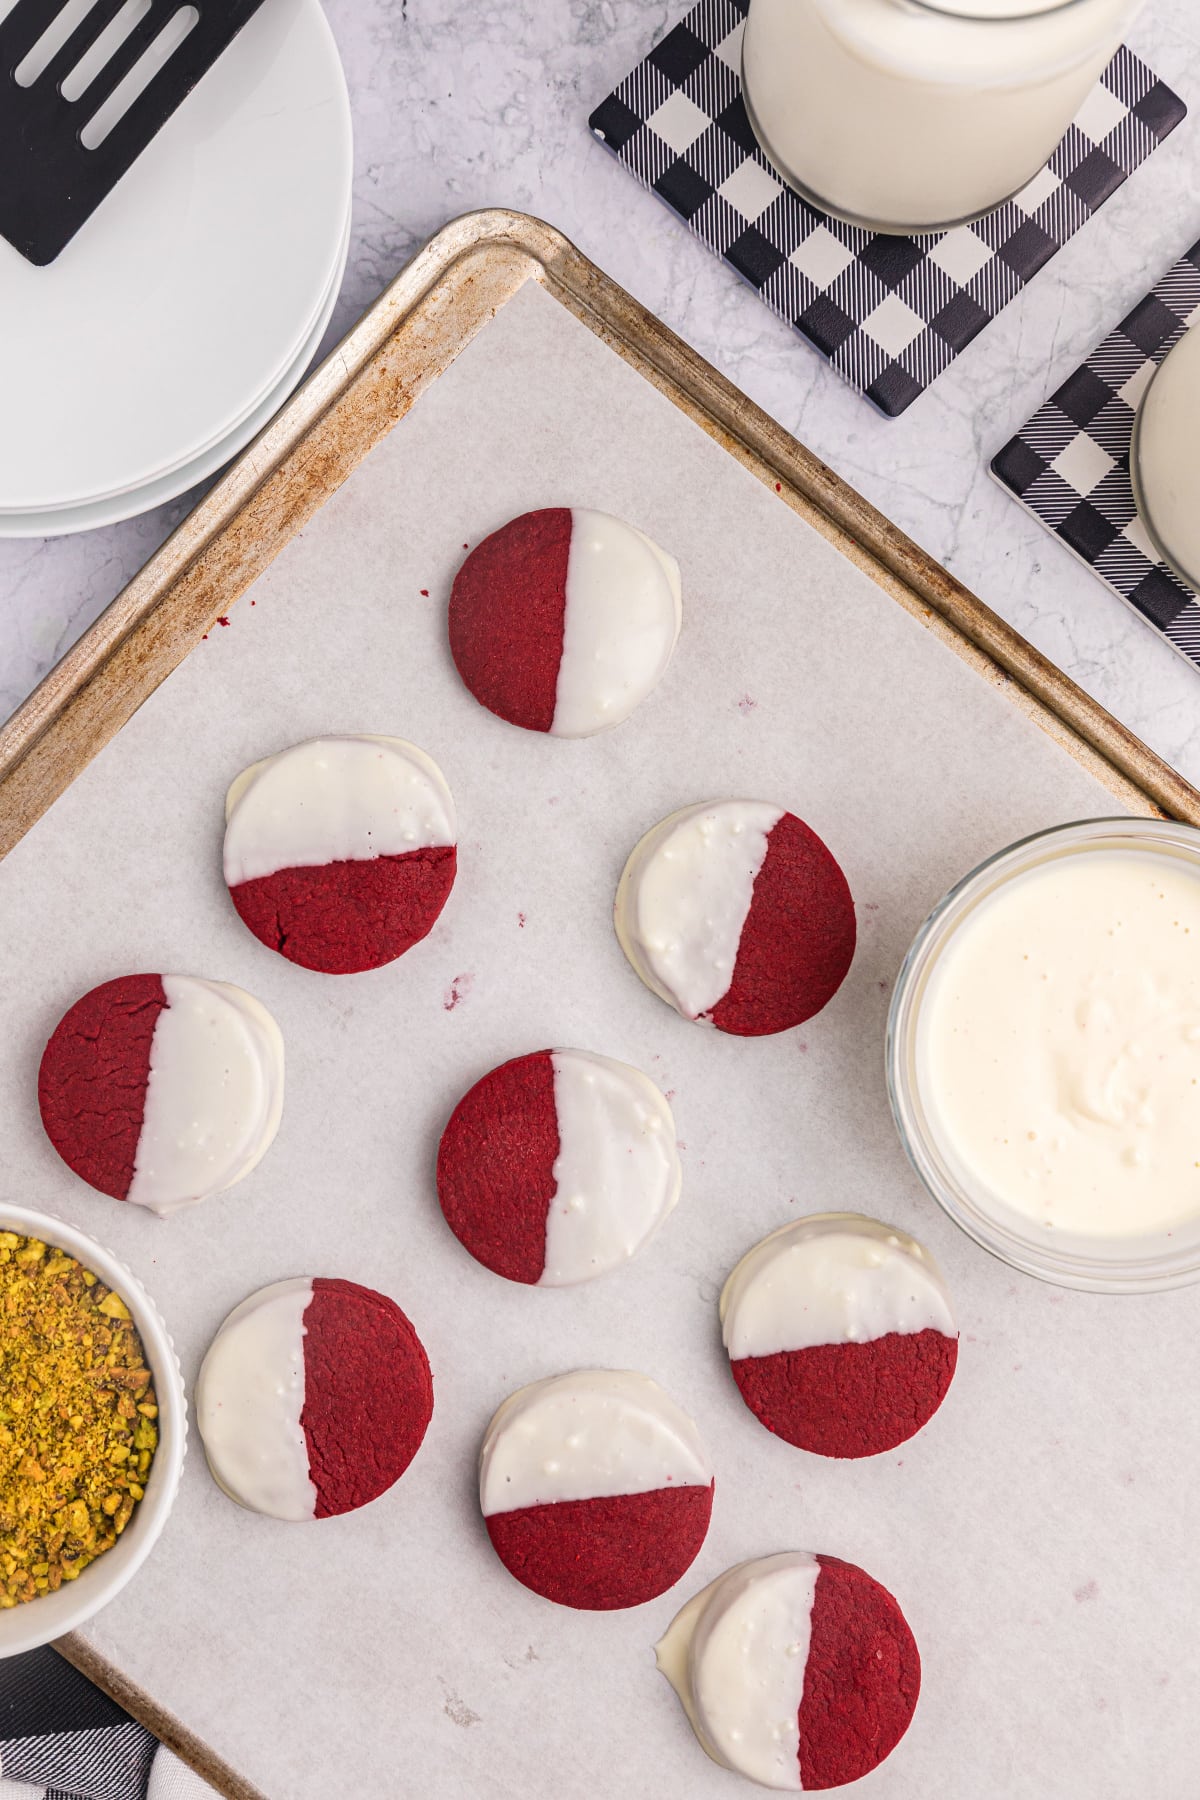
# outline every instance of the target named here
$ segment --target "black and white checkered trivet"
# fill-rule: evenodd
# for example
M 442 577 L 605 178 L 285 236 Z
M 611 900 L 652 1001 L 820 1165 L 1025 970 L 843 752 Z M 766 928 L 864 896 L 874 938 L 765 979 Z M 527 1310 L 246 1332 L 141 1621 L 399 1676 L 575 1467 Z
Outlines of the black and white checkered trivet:
M 216 1800 L 214 1791 L 117 1705 L 49 1647 L 0 1661 L 0 1794 L 22 1800 Z
M 1127 49 L 1120 50 L 1050 162 L 1016 199 L 970 227 L 914 238 L 876 235 L 832 220 L 787 190 L 757 146 L 740 94 L 741 37 L 750 0 L 701 0 L 591 116 L 590 128 L 627 168 L 669 204 L 696 234 L 888 416 L 900 415 L 1187 115 L 1184 103 Z
M 1193 320 L 1200 319 L 1200 247 L 1197 243 L 991 462 L 992 472 L 1044 524 L 1189 659 L 1200 666 L 1200 605 L 1195 594 L 1159 562 L 1136 512 L 1129 469 L 1135 411 L 1155 368 Z

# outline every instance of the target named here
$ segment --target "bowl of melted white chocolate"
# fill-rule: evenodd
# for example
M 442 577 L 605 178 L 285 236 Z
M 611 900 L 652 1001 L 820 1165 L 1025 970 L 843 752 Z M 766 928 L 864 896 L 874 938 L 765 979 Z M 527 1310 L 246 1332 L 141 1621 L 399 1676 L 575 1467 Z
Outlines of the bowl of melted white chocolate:
M 921 928 L 897 984 L 888 1027 L 888 1074 L 894 1114 L 908 1155 L 936 1200 L 979 1242 L 1020 1269 L 1067 1286 L 1124 1292 L 1176 1286 L 1200 1279 L 1200 831 L 1170 822 L 1129 818 L 1072 823 L 1002 851 L 952 890 Z

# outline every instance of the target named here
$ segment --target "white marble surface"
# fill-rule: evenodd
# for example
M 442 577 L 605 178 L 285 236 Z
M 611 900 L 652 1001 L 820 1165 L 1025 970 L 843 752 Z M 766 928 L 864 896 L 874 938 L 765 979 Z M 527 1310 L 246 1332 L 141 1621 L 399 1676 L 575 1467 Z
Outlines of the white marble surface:
M 1200 232 L 1200 9 L 1195 0 L 1151 0 L 1130 41 L 1188 101 L 1194 114 L 902 419 L 885 422 L 590 138 L 587 113 L 686 10 L 684 0 L 325 0 L 348 73 L 356 130 L 353 240 L 346 279 L 327 342 L 335 341 L 423 240 L 459 211 L 502 203 L 548 218 L 935 555 L 1165 757 L 1200 784 L 1200 677 L 999 489 L 985 472 L 990 456 Z M 128 523 L 70 539 L 0 543 L 0 718 L 9 712 L 110 600 L 187 510 L 187 499 Z

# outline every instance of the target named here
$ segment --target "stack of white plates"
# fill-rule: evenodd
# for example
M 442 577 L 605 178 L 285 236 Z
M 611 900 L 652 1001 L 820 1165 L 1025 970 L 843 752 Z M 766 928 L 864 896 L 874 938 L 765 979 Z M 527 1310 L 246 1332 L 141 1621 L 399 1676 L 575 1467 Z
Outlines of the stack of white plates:
M 0 537 L 44 537 L 116 522 L 175 497 L 216 470 L 259 432 L 301 379 L 330 319 L 348 252 L 352 169 L 349 107 L 343 71 L 319 0 L 267 0 L 54 264 L 37 269 L 0 241 Z

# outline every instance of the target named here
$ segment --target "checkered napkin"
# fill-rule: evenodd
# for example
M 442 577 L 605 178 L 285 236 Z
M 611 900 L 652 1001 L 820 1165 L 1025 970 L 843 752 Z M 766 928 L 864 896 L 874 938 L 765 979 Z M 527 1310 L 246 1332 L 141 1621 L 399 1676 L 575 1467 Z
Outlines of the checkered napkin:
M 214 1791 L 118 1706 L 50 1648 L 0 1661 L 0 1800 L 215 1800 Z
M 591 116 L 590 128 L 627 168 L 669 204 L 696 234 L 888 416 L 900 415 L 1186 116 L 1185 105 L 1130 50 L 1120 50 L 1049 163 L 1017 198 L 970 227 L 915 238 L 878 235 L 836 222 L 799 199 L 776 177 L 754 138 L 740 93 L 741 37 L 750 0 L 701 0 Z
M 1131 443 L 1136 409 L 1154 370 L 1191 322 L 1200 319 L 1200 247 L 1196 244 L 991 462 L 994 475 L 1041 521 L 1186 657 L 1200 666 L 1200 605 L 1195 594 L 1160 563 L 1137 515 L 1129 472 Z

